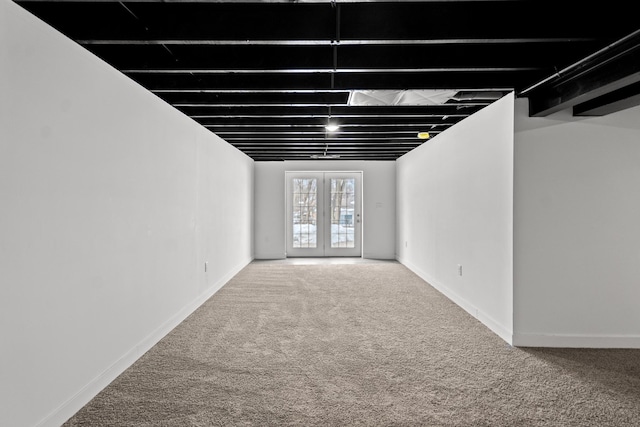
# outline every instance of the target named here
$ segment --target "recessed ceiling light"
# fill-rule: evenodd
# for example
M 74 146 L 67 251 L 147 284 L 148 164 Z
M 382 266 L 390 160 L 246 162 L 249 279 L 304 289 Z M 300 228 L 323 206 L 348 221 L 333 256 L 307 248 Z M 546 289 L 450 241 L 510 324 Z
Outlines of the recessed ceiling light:
M 430 138 L 430 134 L 427 132 L 419 132 L 417 135 L 418 138 L 423 139 L 428 139 Z
M 325 126 L 325 129 L 330 132 L 334 132 L 338 130 L 339 128 L 339 126 L 335 124 L 327 124 L 329 125 Z

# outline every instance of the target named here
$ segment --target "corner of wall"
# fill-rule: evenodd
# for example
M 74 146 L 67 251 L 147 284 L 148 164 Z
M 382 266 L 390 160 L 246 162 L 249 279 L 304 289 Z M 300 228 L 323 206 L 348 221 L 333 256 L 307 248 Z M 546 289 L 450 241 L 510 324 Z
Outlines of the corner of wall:
M 433 139 L 397 160 L 397 211 L 396 258 L 449 298 L 483 323 L 508 343 L 513 342 L 513 229 L 514 95 L 509 94 L 443 132 Z M 460 274 L 459 266 L 464 266 L 465 275 Z
M 406 260 L 398 259 L 399 262 L 408 268 L 425 281 L 428 285 L 432 287 L 452 301 L 473 317 L 483 324 L 510 345 L 514 345 L 514 337 L 513 330 L 496 320 L 491 314 L 484 311 L 472 302 L 455 292 L 454 290 L 440 282 L 439 282 L 425 271 L 414 264 Z
M 640 171 L 637 166 L 640 155 L 640 126 L 637 119 L 640 106 L 601 117 L 573 117 L 569 109 L 544 117 L 529 117 L 526 100 L 519 100 L 516 117 L 514 176 L 514 344 L 518 346 L 539 347 L 640 348 L 640 313 L 631 301 L 638 301 L 640 290 L 637 285 L 640 274 L 638 243 L 640 236 L 637 220 L 640 215 L 640 199 L 628 196 L 640 189 Z

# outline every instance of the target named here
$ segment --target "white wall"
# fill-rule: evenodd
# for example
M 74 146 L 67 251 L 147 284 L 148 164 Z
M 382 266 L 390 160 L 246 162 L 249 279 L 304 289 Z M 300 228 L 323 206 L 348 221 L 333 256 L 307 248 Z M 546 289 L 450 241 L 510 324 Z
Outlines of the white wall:
M 259 162 L 255 162 L 255 257 L 259 259 L 277 259 L 285 257 L 285 171 L 363 171 L 363 257 L 378 259 L 395 259 L 395 196 L 396 186 L 395 161 L 334 161 L 322 160 L 315 161 Z
M 514 325 L 517 332 L 514 338 L 515 345 L 530 346 L 602 347 L 640 347 L 640 220 L 640 106 L 603 117 L 573 118 L 570 111 L 563 111 L 545 118 L 529 118 L 526 100 L 518 100 L 516 111 L 515 156 Z
M 92 55 L 7 0 L 0 1 L 0 426 L 60 425 L 92 397 L 252 259 L 253 161 Z M 204 272 L 204 261 L 210 261 L 208 273 Z
M 286 243 L 285 238 L 285 177 L 284 162 L 254 162 L 255 180 L 254 186 L 255 190 L 254 200 L 255 214 L 254 212 L 255 230 L 254 243 L 256 259 L 280 259 L 285 258 Z
M 513 178 L 513 112 L 514 96 L 510 94 L 452 127 L 401 158 L 397 162 L 397 259 L 418 274 L 433 286 L 488 326 L 509 343 L 513 330 L 512 293 L 513 232 L 512 228 Z M 458 264 L 462 264 L 462 276 L 458 275 Z

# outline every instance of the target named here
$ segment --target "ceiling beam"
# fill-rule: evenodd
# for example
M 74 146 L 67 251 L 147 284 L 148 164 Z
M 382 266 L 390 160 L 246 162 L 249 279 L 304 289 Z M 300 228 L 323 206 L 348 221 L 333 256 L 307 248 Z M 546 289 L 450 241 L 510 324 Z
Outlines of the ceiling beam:
M 593 54 L 567 67 L 553 75 L 521 91 L 518 96 L 526 96 L 529 100 L 529 115 L 533 117 L 542 117 L 575 106 L 616 91 L 622 94 L 625 87 L 640 82 L 640 29 L 623 38 Z
M 503 72 L 537 71 L 542 69 L 538 67 L 433 67 L 431 68 L 310 68 L 282 69 L 185 69 L 178 68 L 170 69 L 141 68 L 139 69 L 125 69 L 120 71 L 126 74 L 185 74 L 189 75 L 208 74 L 335 74 L 382 73 L 386 74 L 407 73 L 454 73 Z
M 241 124 L 225 123 L 223 124 L 204 124 L 203 126 L 207 128 L 217 129 L 218 128 L 224 129 L 229 128 L 233 129 L 250 128 L 254 129 L 259 128 L 267 128 L 271 129 L 284 128 L 294 129 L 301 128 L 324 128 L 325 124 L 257 124 Z M 436 127 L 445 127 L 452 126 L 454 123 L 436 124 L 414 123 L 376 123 L 372 124 L 341 124 L 340 128 L 367 128 L 371 129 L 382 128 L 389 128 L 400 127 L 406 129 L 413 128 Z
M 430 118 L 446 116 L 451 117 L 465 117 L 481 109 L 480 107 L 461 103 L 446 103 L 436 105 L 414 106 L 405 105 L 401 106 L 388 105 L 372 106 L 352 106 L 344 105 L 332 107 L 330 111 L 328 107 L 277 107 L 273 106 L 263 107 L 254 107 L 250 105 L 245 105 L 232 108 L 228 107 L 205 106 L 185 107 L 179 109 L 194 118 L 219 117 L 230 116 L 235 117 L 256 116 L 277 118 L 282 117 L 354 117 L 413 117 Z
M 155 89 L 151 90 L 152 93 L 165 94 L 201 94 L 260 94 L 327 94 L 340 93 L 349 94 L 352 90 L 342 89 L 253 89 L 188 89 L 173 88 L 169 89 Z M 507 92 L 512 90 L 511 88 L 503 87 L 501 88 L 466 88 L 465 91 L 476 92 Z
M 322 137 L 296 138 L 285 137 L 279 138 L 265 137 L 251 138 L 234 137 L 224 138 L 225 140 L 230 142 L 235 141 L 246 141 L 254 143 L 255 142 L 263 142 L 268 143 L 270 142 L 291 141 L 295 142 L 300 141 L 304 141 L 328 143 L 334 143 L 347 142 L 351 143 L 359 141 L 365 143 L 369 143 L 377 141 L 413 141 L 415 142 L 420 141 L 415 135 L 410 137 L 395 137 L 381 138 L 359 137 L 336 137 L 326 138 Z
M 318 130 L 316 131 L 283 131 L 279 132 L 267 131 L 218 131 L 214 132 L 218 135 L 297 135 L 301 136 L 308 135 L 324 135 L 328 132 L 325 130 Z M 400 131 L 378 131 L 370 130 L 368 131 L 340 131 L 340 135 L 399 135 L 397 136 L 407 134 L 416 136 L 416 131 L 408 131 L 404 130 Z
M 360 114 L 293 114 L 271 115 L 267 115 L 260 113 L 255 114 L 211 115 L 190 115 L 191 118 L 196 119 L 244 119 L 248 118 L 259 119 L 303 118 L 343 118 L 347 119 L 351 118 L 356 119 L 363 119 L 398 118 L 403 119 L 407 118 L 416 119 L 424 119 L 435 118 L 441 120 L 445 120 L 445 118 L 440 115 L 403 114 Z M 469 114 L 447 114 L 446 117 L 459 117 L 463 118 L 469 116 Z
M 602 116 L 640 105 L 640 83 L 634 83 L 596 98 L 573 107 L 573 116 Z
M 181 108 L 184 107 L 217 107 L 221 108 L 250 107 L 255 107 L 259 108 L 264 107 L 268 108 L 273 107 L 301 108 L 312 107 L 347 107 L 350 105 L 346 103 L 296 103 L 292 102 L 288 103 L 251 103 L 248 101 L 245 103 L 220 103 L 198 102 L 180 102 L 170 103 L 175 107 Z M 492 101 L 487 101 L 483 102 L 465 102 L 450 104 L 448 105 L 480 106 L 485 106 L 490 105 Z M 398 106 L 389 105 L 392 107 L 402 107 L 402 105 Z
M 244 3 L 284 3 L 291 4 L 292 2 L 299 3 L 321 4 L 340 3 L 388 3 L 390 0 L 125 0 L 129 3 L 227 3 L 231 4 Z M 424 3 L 435 2 L 440 3 L 465 1 L 467 2 L 474 1 L 485 2 L 488 0 L 402 0 L 406 3 L 416 2 L 417 3 Z M 42 3 L 75 2 L 79 2 L 96 1 L 94 0 L 20 0 L 21 3 L 38 2 Z M 104 3 L 121 3 L 123 0 L 99 0 Z M 521 0 L 493 0 L 496 1 L 512 2 Z
M 511 90 L 522 87 L 546 73 L 540 70 L 502 72 L 492 71 L 474 73 L 468 72 L 405 72 L 389 73 L 372 71 L 357 73 L 320 73 L 284 74 L 280 73 L 238 74 L 231 73 L 207 74 L 169 73 L 140 73 L 126 74 L 131 78 L 149 90 L 164 89 L 204 89 L 211 90 L 224 89 L 258 90 L 269 89 L 313 89 L 317 90 L 330 89 L 351 90 L 355 88 L 362 90 L 450 89 L 454 87 L 458 90 L 467 90 L 472 87 L 484 86 L 489 87 L 507 87 Z M 333 88 L 330 82 L 334 79 Z
M 201 45 L 224 46 L 355 46 L 368 45 L 372 46 L 389 45 L 451 45 L 464 44 L 468 45 L 479 44 L 483 45 L 494 44 L 523 44 L 546 43 L 568 43 L 589 42 L 595 39 L 588 37 L 530 37 L 528 38 L 470 38 L 448 39 L 355 39 L 340 40 L 324 39 L 298 40 L 261 40 L 257 39 L 241 40 L 199 39 L 155 39 L 79 39 L 75 42 L 84 45 Z

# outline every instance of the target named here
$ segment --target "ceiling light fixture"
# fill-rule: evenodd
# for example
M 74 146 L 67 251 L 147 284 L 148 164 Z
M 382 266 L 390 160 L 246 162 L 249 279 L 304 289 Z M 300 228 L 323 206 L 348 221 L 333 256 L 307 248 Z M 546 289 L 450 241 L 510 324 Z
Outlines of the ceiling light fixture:
M 324 128 L 329 132 L 333 132 L 338 131 L 339 127 L 336 123 L 332 121 L 331 110 L 331 105 L 329 105 L 328 108 L 328 115 L 327 124 Z
M 430 134 L 427 132 L 419 132 L 417 135 L 418 138 L 423 139 L 428 139 L 430 138 Z
M 310 156 L 310 158 L 315 159 L 333 159 L 340 158 L 340 155 L 334 154 L 328 154 L 328 151 L 329 147 L 328 143 L 325 143 L 325 147 L 324 151 L 322 155 L 314 154 Z
M 316 155 L 311 155 L 310 158 L 315 159 L 335 159 L 340 158 L 340 155 L 332 155 L 324 154 L 320 155 L 314 154 Z

